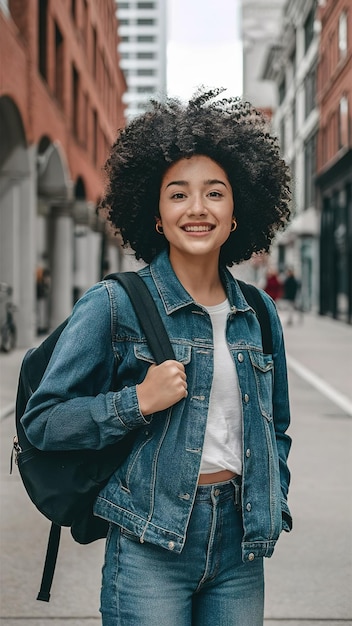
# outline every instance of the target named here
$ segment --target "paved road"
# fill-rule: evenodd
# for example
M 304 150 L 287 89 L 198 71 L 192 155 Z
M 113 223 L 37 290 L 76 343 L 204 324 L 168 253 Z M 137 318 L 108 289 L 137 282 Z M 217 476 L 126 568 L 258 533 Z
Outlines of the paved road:
M 285 328 L 291 395 L 292 419 L 291 434 L 294 440 L 290 461 L 292 476 L 290 503 L 294 518 L 294 531 L 281 537 L 273 558 L 266 560 L 266 599 L 265 626 L 325 626 L 352 625 L 352 438 L 352 328 L 339 322 L 307 315 L 302 323 Z M 16 472 L 10 478 L 8 470 L 13 424 L 12 408 L 18 368 L 23 353 L 18 350 L 11 354 L 0 356 L 1 470 L 1 623 L 5 626 L 98 626 L 100 622 L 98 611 L 101 561 L 104 547 L 103 541 L 84 547 L 75 544 L 65 528 L 50 604 L 35 601 L 40 579 L 49 525 L 28 500 Z

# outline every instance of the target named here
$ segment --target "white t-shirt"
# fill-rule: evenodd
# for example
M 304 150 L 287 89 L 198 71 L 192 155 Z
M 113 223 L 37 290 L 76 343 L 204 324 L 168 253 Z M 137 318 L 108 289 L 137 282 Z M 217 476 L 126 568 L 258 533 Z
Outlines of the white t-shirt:
M 204 474 L 214 473 L 226 469 L 240 475 L 242 474 L 242 408 L 241 397 L 236 368 L 229 351 L 225 336 L 227 317 L 231 307 L 227 300 L 219 305 L 205 307 L 211 318 L 213 329 L 214 353 L 214 371 L 210 397 L 209 409 L 200 472 Z

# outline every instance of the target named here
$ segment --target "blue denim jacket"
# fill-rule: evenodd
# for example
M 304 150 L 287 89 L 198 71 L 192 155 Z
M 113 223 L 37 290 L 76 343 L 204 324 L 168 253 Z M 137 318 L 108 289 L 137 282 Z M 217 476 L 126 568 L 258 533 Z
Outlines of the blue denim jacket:
M 194 301 L 179 282 L 171 267 L 167 253 L 163 252 L 139 272 L 153 295 L 170 337 L 177 359 L 185 365 L 189 396 L 163 412 L 145 417 L 140 413 L 135 386 L 144 379 L 148 368 L 154 361 L 128 297 L 121 286 L 113 280 L 104 281 L 91 288 L 75 306 L 69 323 L 60 338 L 40 387 L 32 396 L 22 421 L 31 444 L 41 449 L 102 448 L 136 429 L 136 438 L 130 455 L 109 481 L 96 500 L 94 513 L 127 529 L 139 538 L 177 552 L 182 552 L 198 481 L 213 372 L 212 324 L 207 311 Z M 231 309 L 227 322 L 226 337 L 238 376 L 243 406 L 243 453 L 242 502 L 244 533 L 242 546 L 243 560 L 252 560 L 258 556 L 270 556 L 282 529 L 290 530 L 292 525 L 287 498 L 290 477 L 287 462 L 291 441 L 286 432 L 289 425 L 289 406 L 284 345 L 281 327 L 273 300 L 263 293 L 271 318 L 274 352 L 273 356 L 262 354 L 260 326 L 255 314 L 246 302 L 236 281 L 228 270 L 222 269 L 222 277 Z M 109 391 L 116 366 L 118 377 L 118 391 Z

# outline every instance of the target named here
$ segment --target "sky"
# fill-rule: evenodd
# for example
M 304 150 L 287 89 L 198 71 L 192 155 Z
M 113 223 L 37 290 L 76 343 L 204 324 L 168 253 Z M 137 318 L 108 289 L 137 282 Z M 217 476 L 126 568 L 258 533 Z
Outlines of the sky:
M 187 99 L 195 92 L 198 86 L 203 85 L 207 87 L 226 87 L 228 95 L 242 95 L 242 53 L 240 37 L 240 0 L 169 0 L 168 28 L 167 77 L 169 95 Z

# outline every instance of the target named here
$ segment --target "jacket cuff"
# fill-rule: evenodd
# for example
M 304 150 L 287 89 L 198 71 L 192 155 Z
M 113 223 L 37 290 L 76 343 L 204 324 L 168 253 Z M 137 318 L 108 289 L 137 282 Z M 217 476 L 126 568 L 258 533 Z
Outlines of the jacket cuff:
M 118 419 L 126 430 L 133 430 L 136 428 L 150 424 L 153 416 L 144 417 L 140 410 L 139 404 L 136 391 L 136 386 L 124 387 L 121 391 L 113 393 L 112 396 L 113 411 Z

